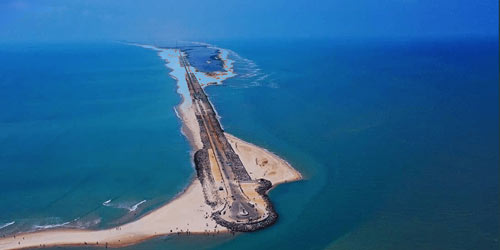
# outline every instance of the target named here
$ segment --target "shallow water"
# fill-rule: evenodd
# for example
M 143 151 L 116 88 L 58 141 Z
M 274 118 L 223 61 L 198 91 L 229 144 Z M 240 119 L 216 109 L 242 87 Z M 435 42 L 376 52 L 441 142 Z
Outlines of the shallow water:
M 209 46 L 199 45 L 195 45 L 189 46 L 189 45 L 182 46 L 183 51 L 186 55 L 191 65 L 200 71 L 205 72 L 209 72 L 222 71 L 223 69 L 222 65 L 223 65 L 221 61 L 217 59 L 218 50 Z

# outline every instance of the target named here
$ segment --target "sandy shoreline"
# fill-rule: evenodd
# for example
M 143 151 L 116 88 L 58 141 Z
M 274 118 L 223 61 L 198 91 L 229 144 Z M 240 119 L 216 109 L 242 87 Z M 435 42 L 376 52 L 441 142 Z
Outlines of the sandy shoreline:
M 180 194 L 175 198 L 159 208 L 150 212 L 136 220 L 117 227 L 101 230 L 59 229 L 54 229 L 9 236 L 0 239 L 0 249 L 17 249 L 56 246 L 86 246 L 120 247 L 135 244 L 154 237 L 178 234 L 216 234 L 229 232 L 229 230 L 217 224 L 209 215 L 213 212 L 212 207 L 206 204 L 201 185 L 198 179 L 194 178 L 184 192 Z M 283 159 L 265 149 L 244 141 L 226 133 L 226 136 L 252 178 L 256 179 L 263 178 L 268 179 L 274 186 L 283 183 L 302 179 L 302 175 Z M 171 70 L 170 75 L 178 80 L 178 93 L 182 96 L 183 102 L 175 108 L 182 121 L 182 132 L 188 139 L 192 147 L 192 153 L 203 147 L 200 136 L 200 129 L 191 103 L 186 81 L 182 77 L 185 71 L 181 66 L 177 55 L 179 51 L 172 49 L 161 49 L 150 46 L 142 46 L 142 47 L 156 50 L 161 58 L 167 62 L 166 66 Z M 232 68 L 232 62 L 227 57 L 227 51 L 221 50 L 220 56 L 228 73 L 222 72 L 213 76 L 209 76 L 201 72 L 197 72 L 196 76 L 201 83 L 215 82 L 220 83 L 225 79 L 234 75 Z

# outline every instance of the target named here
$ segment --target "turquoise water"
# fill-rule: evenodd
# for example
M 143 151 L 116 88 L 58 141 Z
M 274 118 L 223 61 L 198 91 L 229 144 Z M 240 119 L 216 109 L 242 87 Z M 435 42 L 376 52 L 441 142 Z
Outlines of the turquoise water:
M 305 180 L 278 186 L 269 194 L 280 216 L 278 223 L 270 228 L 254 233 L 215 237 L 187 236 L 155 239 L 126 249 L 457 249 L 498 249 L 498 159 L 499 144 L 498 95 L 498 39 L 461 41 L 425 41 L 408 43 L 307 41 L 217 41 L 218 46 L 233 50 L 237 77 L 227 80 L 223 86 L 209 86 L 207 91 L 219 114 L 226 131 L 279 154 L 304 174 Z M 147 120 L 156 115 L 165 119 L 156 133 L 163 134 L 164 141 L 154 136 L 143 138 L 144 131 L 126 131 L 142 138 L 149 145 L 169 141 L 163 146 L 177 153 L 163 151 L 157 154 L 140 152 L 136 157 L 144 160 L 158 159 L 166 177 L 175 174 L 177 178 L 165 180 L 159 185 L 151 174 L 141 172 L 153 187 L 144 188 L 136 178 L 122 172 L 136 188 L 136 202 L 156 195 L 173 194 L 182 189 L 194 172 L 190 167 L 187 142 L 179 135 L 179 123 L 171 109 L 178 101 L 173 82 L 167 78 L 161 61 L 149 51 L 116 46 L 125 60 L 116 60 L 122 70 L 109 72 L 109 77 L 129 73 L 123 64 L 132 65 L 133 73 L 121 80 L 133 78 L 142 83 L 127 81 L 126 96 L 144 93 L 144 102 L 165 102 L 153 114 L 140 112 L 135 115 Z M 139 122 L 129 112 L 138 104 L 126 99 L 119 106 L 130 105 L 120 124 Z M 136 142 L 122 146 L 130 150 L 138 147 Z M 139 171 L 136 164 L 127 166 L 128 171 Z M 96 199 L 96 205 L 106 200 L 109 195 Z M 150 77 L 154 78 L 149 85 L 142 84 Z M 108 90 L 102 92 L 102 98 L 108 98 Z M 141 120 L 140 127 L 152 125 Z M 171 144 L 172 138 L 178 138 L 178 144 Z M 76 192 L 81 197 L 90 200 L 89 196 Z M 110 53 L 111 47 L 98 53 Z M 180 161 L 177 165 L 167 165 L 172 161 Z M 123 144 L 125 135 L 116 140 Z M 139 168 L 152 168 L 150 163 Z M 88 188 L 103 189 L 89 184 Z M 92 74 L 82 74 L 78 77 L 88 77 Z M 51 178 L 49 185 L 58 181 Z M 97 68 L 109 64 L 103 62 Z M 86 154 L 96 153 L 89 149 Z
M 180 102 L 175 81 L 168 77 L 168 70 L 154 51 L 131 46 L 112 44 L 98 44 L 26 45 L 3 45 L 0 49 L 0 226 L 15 220 L 13 225 L 0 230 L 2 234 L 20 231 L 27 231 L 70 222 L 67 227 L 106 227 L 129 220 L 166 201 L 182 190 L 194 174 L 190 163 L 189 146 L 184 137 L 179 133 L 181 125 L 173 107 Z M 143 200 L 147 200 L 132 212 L 128 210 Z M 112 199 L 105 207 L 102 202 Z

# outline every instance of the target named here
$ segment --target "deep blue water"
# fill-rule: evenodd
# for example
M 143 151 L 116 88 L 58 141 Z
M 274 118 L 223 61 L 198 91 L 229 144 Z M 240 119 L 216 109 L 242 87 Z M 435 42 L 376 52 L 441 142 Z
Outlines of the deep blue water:
M 277 226 L 253 235 L 244 235 L 219 247 L 241 249 L 262 248 L 261 242 L 266 242 L 265 248 L 312 249 L 326 248 L 335 249 L 498 249 L 498 154 L 499 150 L 498 117 L 498 41 L 481 41 L 477 40 L 403 43 L 340 43 L 316 41 L 270 43 L 262 42 L 221 44 L 256 62 L 269 76 L 259 84 L 249 84 L 250 88 L 243 88 L 245 80 L 227 80 L 228 87 L 212 87 L 208 89 L 228 131 L 279 153 L 306 175 L 306 181 L 279 187 L 270 196 L 276 203 L 281 219 Z
M 240 56 L 234 55 L 237 77 L 227 80 L 223 86 L 211 86 L 206 89 L 219 114 L 226 131 L 279 154 L 304 174 L 306 180 L 279 186 L 269 194 L 280 216 L 277 224 L 260 232 L 220 237 L 167 237 L 147 242 L 127 249 L 399 249 L 498 249 L 499 221 L 498 213 L 499 89 L 498 38 L 493 40 L 394 42 L 272 41 L 217 41 L 216 45 L 236 51 Z M 178 101 L 172 81 L 167 79 L 161 62 L 152 53 L 135 48 L 115 47 L 124 56 L 135 60 L 115 60 L 132 67 L 108 72 L 108 81 L 117 75 L 130 73 L 142 82 L 146 74 L 154 79 L 148 84 L 129 81 L 101 92 L 101 98 L 109 98 L 109 92 L 124 91 L 123 96 L 134 96 L 142 91 L 145 104 L 153 100 L 166 103 L 154 105 L 157 112 L 129 114 L 138 104 L 127 98 L 121 102 L 123 118 L 118 125 L 112 116 L 108 121 L 120 129 L 136 117 L 147 120 L 154 114 L 165 119 L 155 131 L 170 142 L 176 137 L 179 143 L 163 145 L 170 149 L 156 154 L 151 152 L 159 143 L 154 135 L 145 139 L 143 130 L 125 130 L 122 135 L 133 133 L 151 147 L 149 153 L 137 152 L 136 156 L 144 161 L 157 158 L 166 175 L 186 171 L 183 176 L 157 184 L 155 179 L 150 180 L 149 196 L 136 178 L 122 172 L 136 188 L 138 200 L 179 191 L 193 172 L 190 167 L 187 143 L 179 135 L 179 123 L 170 110 Z M 33 140 L 26 137 L 26 143 L 8 147 L 13 153 L 33 151 L 24 148 Z M 96 173 L 98 168 L 82 166 L 77 171 Z M 131 153 L 138 147 L 136 143 L 122 145 Z M 97 127 L 81 127 L 81 133 L 90 134 Z M 74 77 L 72 82 L 92 75 L 87 72 Z M 91 65 L 98 69 L 110 64 L 101 58 L 101 65 Z M 94 143 L 108 151 L 110 147 L 99 145 L 103 141 L 94 138 Z M 138 171 L 137 164 L 126 165 L 129 171 Z M 37 192 L 40 187 L 30 184 L 31 189 L 25 192 Z M 89 192 L 75 192 L 80 197 L 90 197 Z M 100 186 L 88 184 L 88 189 L 103 190 Z M 49 186 L 59 182 L 53 178 L 44 183 Z M 63 163 L 68 156 L 52 156 Z M 25 180 L 26 174 L 19 174 L 14 180 Z M 110 53 L 113 49 L 106 48 L 96 54 Z M 126 136 L 120 136 L 115 143 L 124 143 Z M 4 137 L 15 138 L 20 136 L 9 132 Z M 142 178 L 155 178 L 149 173 L 143 172 Z M 66 147 L 82 138 L 67 141 Z M 2 196 L 16 191 L 4 191 L 2 185 Z M 99 88 L 107 80 L 93 84 Z M 79 124 L 80 115 L 76 115 L 73 120 Z M 88 149 L 85 154 L 95 154 L 95 150 Z M 152 168 L 148 162 L 139 168 Z M 110 176 L 116 172 L 116 167 L 109 171 Z M 95 96 L 96 92 L 88 92 L 88 97 Z M 151 125 L 141 120 L 140 126 Z M 106 161 L 112 164 L 117 160 L 113 158 Z M 177 165 L 168 165 L 172 161 L 179 161 Z M 42 189 L 41 194 L 45 195 L 50 191 Z M 35 206 L 27 199 L 26 206 Z M 57 140 L 67 140 L 64 134 Z M 20 131 L 21 125 L 11 126 Z M 178 154 L 168 152 L 179 149 Z M 26 163 L 25 168 L 35 168 Z

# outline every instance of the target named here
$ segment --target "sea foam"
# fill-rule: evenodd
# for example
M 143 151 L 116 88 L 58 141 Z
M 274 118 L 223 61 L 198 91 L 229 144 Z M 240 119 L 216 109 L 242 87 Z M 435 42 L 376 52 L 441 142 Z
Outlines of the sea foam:
M 121 209 L 125 209 L 129 211 L 130 212 L 136 211 L 139 206 L 147 201 L 148 200 L 143 200 L 139 202 L 132 205 L 131 204 L 130 202 L 112 203 L 112 200 L 110 199 L 102 203 L 103 206 Z
M 14 222 L 16 221 L 11 221 L 13 222 L 10 222 L 3 224 L 0 225 L 0 230 L 8 227 L 16 223 Z
M 67 225 L 71 223 L 72 222 L 65 222 L 63 223 L 54 224 L 40 225 L 35 225 L 34 224 L 33 229 L 38 230 L 49 229 L 53 228 L 62 227 Z
M 138 207 L 139 206 L 144 203 L 146 202 L 146 200 L 142 200 L 144 201 L 139 202 L 131 207 L 129 209 L 130 213 L 131 212 L 135 211 Z

